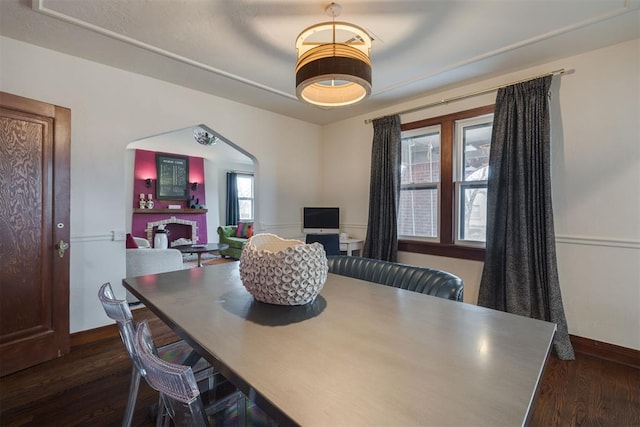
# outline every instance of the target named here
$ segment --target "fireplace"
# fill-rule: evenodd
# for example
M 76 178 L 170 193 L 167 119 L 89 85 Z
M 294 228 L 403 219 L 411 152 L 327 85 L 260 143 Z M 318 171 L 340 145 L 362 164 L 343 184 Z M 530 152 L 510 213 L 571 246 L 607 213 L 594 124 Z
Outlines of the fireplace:
M 145 230 L 147 238 L 150 242 L 154 242 L 154 234 L 158 226 L 163 225 L 169 232 L 169 242 L 172 242 L 177 239 L 184 238 L 191 240 L 194 244 L 198 242 L 198 226 L 196 221 L 194 221 L 173 217 L 156 221 L 148 222 Z

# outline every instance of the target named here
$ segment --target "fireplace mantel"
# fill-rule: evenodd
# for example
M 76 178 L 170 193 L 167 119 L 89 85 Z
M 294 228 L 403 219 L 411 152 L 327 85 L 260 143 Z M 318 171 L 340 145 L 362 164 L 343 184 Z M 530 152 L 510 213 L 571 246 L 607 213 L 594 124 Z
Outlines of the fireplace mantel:
M 158 209 L 136 209 L 132 210 L 134 214 L 169 214 L 173 213 L 194 214 L 203 214 L 208 212 L 208 209 L 168 209 L 164 208 Z

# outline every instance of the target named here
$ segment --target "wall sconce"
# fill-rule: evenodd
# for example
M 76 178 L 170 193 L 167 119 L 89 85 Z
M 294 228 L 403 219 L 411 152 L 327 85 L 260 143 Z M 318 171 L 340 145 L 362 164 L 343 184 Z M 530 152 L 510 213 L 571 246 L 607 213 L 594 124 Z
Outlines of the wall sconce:
M 191 185 L 191 190 L 195 191 L 196 189 L 197 191 L 198 186 L 198 182 L 192 182 Z
M 148 178 L 145 180 L 146 186 L 147 188 L 151 188 L 152 186 L 152 182 L 154 181 L 150 178 Z

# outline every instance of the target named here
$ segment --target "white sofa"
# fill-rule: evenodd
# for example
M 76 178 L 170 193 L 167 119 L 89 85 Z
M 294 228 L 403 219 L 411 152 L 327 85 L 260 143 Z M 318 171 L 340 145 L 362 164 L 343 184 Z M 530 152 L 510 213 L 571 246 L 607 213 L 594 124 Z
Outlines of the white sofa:
M 137 237 L 133 237 L 134 240 L 138 246 L 138 248 L 151 248 L 151 246 L 150 242 L 146 239 Z
M 136 238 L 135 239 L 139 247 L 138 249 L 126 249 L 126 276 L 131 277 L 179 270 L 184 268 L 182 253 L 176 249 L 151 249 L 149 243 L 146 239 Z M 140 301 L 128 292 L 126 298 L 128 303 L 136 303 Z

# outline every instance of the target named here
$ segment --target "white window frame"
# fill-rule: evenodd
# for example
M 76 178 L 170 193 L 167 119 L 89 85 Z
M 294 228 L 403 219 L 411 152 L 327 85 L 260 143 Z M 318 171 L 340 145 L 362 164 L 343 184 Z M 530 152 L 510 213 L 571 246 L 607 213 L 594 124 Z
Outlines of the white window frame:
M 438 181 L 434 182 L 417 183 L 401 184 L 400 191 L 415 190 L 426 190 L 435 189 L 437 193 L 436 201 L 437 201 L 436 207 L 437 219 L 435 227 L 436 229 L 436 234 L 434 237 L 414 235 L 400 234 L 398 230 L 398 237 L 403 239 L 439 243 L 440 241 L 440 208 L 441 176 L 439 176 Z M 440 142 L 442 133 L 441 125 L 438 124 L 430 126 L 401 132 L 401 139 L 409 138 L 412 136 L 418 136 L 436 133 L 440 135 Z M 439 164 L 442 160 L 439 157 Z
M 240 218 L 241 221 L 246 222 L 250 221 L 254 221 L 255 213 L 255 178 L 253 174 L 249 173 L 237 173 L 237 178 L 243 177 L 241 178 L 249 177 L 251 180 L 251 197 L 241 197 L 240 194 L 239 188 L 237 188 L 238 194 L 238 202 L 243 201 L 250 200 L 251 204 L 251 218 Z
M 464 175 L 464 146 L 463 131 L 465 127 L 488 123 L 492 124 L 494 114 L 486 114 L 465 119 L 456 120 L 455 125 L 454 146 L 454 152 L 456 157 L 454 161 L 454 243 L 455 245 L 485 248 L 486 244 L 484 241 L 465 239 L 460 239 L 462 218 L 461 217 L 461 199 L 464 195 L 465 188 L 487 188 L 488 180 L 482 180 L 466 181 Z

